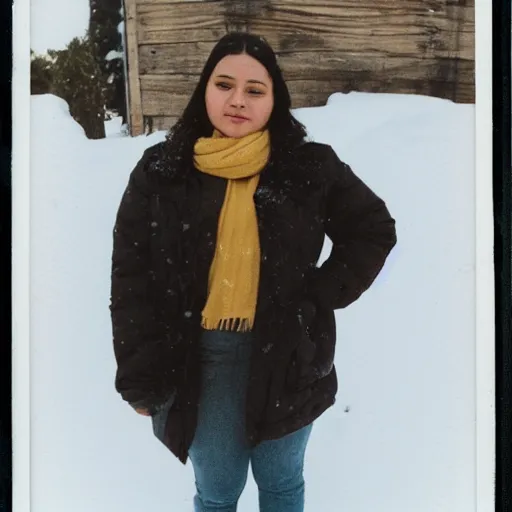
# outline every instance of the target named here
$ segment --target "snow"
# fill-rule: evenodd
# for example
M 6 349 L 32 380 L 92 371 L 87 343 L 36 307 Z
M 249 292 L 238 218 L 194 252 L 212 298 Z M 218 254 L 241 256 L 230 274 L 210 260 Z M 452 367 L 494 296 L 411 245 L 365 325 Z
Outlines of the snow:
M 122 137 L 126 134 L 123 132 L 125 125 L 123 125 L 123 121 L 122 117 L 117 116 L 105 122 L 105 134 L 107 138 L 118 137 Z
M 336 313 L 338 332 L 336 363 L 339 380 L 338 402 L 315 423 L 306 459 L 307 511 L 346 512 L 466 512 L 475 508 L 475 268 L 474 105 L 459 105 L 440 99 L 409 95 L 351 93 L 333 95 L 326 106 L 295 110 L 314 140 L 330 144 L 370 187 L 384 198 L 397 221 L 398 243 L 374 285 L 352 306 Z M 165 132 L 132 138 L 121 135 L 115 118 L 108 122 L 108 138 L 90 141 L 71 117 L 64 101 L 51 95 L 32 96 L 31 155 L 31 401 L 32 500 L 34 512 L 191 511 L 195 484 L 190 461 L 184 468 L 153 435 L 150 418 L 137 415 L 115 392 L 113 381 L 115 372 L 109 311 L 110 263 L 113 222 L 128 176 L 144 149 L 164 139 Z M 257 512 L 257 489 L 250 476 L 238 510 Z M 327 256 L 331 243 L 326 240 L 322 260 Z
M 124 55 L 124 53 L 119 51 L 113 50 L 112 50 L 106 55 L 105 60 L 110 61 L 116 59 L 123 59 Z

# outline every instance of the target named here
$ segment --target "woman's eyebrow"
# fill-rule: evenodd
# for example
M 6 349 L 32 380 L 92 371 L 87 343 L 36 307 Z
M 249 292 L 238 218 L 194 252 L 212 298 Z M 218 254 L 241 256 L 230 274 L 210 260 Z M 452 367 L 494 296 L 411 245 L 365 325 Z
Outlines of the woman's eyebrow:
M 258 80 L 252 79 L 246 81 L 249 83 L 253 83 L 260 84 L 266 87 L 269 87 L 265 83 Z M 223 75 L 217 75 L 217 78 L 224 78 L 228 79 L 235 80 L 235 78 L 229 75 L 225 75 L 221 74 Z
M 254 83 L 262 85 L 266 87 L 267 87 L 267 83 L 266 85 L 265 83 L 258 80 L 257 80 L 252 79 L 247 81 L 250 83 Z

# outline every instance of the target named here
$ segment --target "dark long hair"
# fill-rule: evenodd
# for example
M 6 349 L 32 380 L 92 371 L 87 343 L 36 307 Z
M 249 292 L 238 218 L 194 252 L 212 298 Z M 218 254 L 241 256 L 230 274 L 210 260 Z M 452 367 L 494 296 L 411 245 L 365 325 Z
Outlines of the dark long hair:
M 206 108 L 205 95 L 207 84 L 214 69 L 219 61 L 227 55 L 237 55 L 245 53 L 259 61 L 266 69 L 272 79 L 273 85 L 274 105 L 267 127 L 270 133 L 271 155 L 271 161 L 276 163 L 289 154 L 305 140 L 307 133 L 305 127 L 290 113 L 291 103 L 290 94 L 273 50 L 267 41 L 259 36 L 243 32 L 232 32 L 223 36 L 215 46 L 207 60 L 200 76 L 199 81 L 183 113 L 177 122 L 168 132 L 164 146 L 164 151 L 169 165 L 175 165 L 177 160 L 182 162 L 187 168 L 192 166 L 193 158 L 193 147 L 198 138 L 211 136 L 214 128 L 209 119 Z

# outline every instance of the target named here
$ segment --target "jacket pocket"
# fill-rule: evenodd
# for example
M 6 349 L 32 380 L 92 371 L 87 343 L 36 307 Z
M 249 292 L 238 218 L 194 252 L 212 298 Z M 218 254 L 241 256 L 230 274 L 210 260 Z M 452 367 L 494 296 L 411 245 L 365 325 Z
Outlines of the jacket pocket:
M 293 391 L 303 389 L 308 380 L 308 375 L 310 375 L 313 362 L 317 352 L 317 346 L 312 337 L 316 315 L 316 306 L 311 302 L 306 300 L 301 302 L 297 308 L 294 320 L 294 328 L 290 331 L 296 336 L 295 347 L 291 354 L 287 370 L 286 381 L 287 388 Z
M 336 324 L 334 311 L 330 308 L 315 303 L 309 310 L 315 313 L 307 315 L 308 307 L 308 301 L 304 301 L 307 307 L 298 308 L 306 313 L 297 317 L 298 332 L 296 345 L 291 356 L 288 369 L 287 382 L 288 389 L 298 391 L 314 385 L 318 381 L 328 376 L 333 369 L 336 343 Z

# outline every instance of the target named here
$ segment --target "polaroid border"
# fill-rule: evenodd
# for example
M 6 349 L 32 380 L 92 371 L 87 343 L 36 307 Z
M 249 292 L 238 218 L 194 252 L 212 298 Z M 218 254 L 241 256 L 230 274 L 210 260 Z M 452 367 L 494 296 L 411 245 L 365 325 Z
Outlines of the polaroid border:
M 492 3 L 488 0 L 475 0 L 476 74 L 476 176 L 476 316 L 476 409 L 475 413 L 476 451 L 475 498 L 476 512 L 489 512 L 494 509 L 495 459 L 495 347 L 489 340 L 495 339 L 494 316 L 495 312 L 494 287 L 492 177 L 490 170 L 492 165 Z M 27 136 L 30 132 L 30 0 L 15 0 L 13 8 L 13 58 L 14 62 L 12 87 L 13 95 L 13 226 L 12 249 L 13 281 L 13 352 L 12 357 L 13 379 L 13 437 L 13 511 L 18 512 L 31 511 L 30 394 L 30 204 L 30 154 Z

